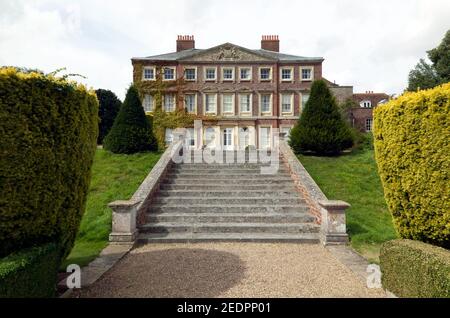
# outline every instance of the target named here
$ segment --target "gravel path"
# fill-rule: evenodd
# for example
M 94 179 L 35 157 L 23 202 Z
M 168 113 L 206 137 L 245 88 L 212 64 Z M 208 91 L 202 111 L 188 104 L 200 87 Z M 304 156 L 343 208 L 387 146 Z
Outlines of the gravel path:
M 249 297 L 386 297 L 382 289 L 368 289 L 356 275 L 334 258 L 332 254 L 320 245 L 298 244 L 240 243 L 215 243 L 175 244 L 162 244 L 144 245 L 133 250 L 113 268 L 89 288 L 76 293 L 73 297 Z

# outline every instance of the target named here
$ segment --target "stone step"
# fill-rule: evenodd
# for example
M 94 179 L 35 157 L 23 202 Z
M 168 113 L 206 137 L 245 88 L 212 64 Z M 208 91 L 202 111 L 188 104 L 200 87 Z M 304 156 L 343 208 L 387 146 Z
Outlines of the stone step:
M 224 168 L 233 169 L 258 169 L 261 167 L 270 167 L 270 163 L 251 163 L 245 162 L 247 163 L 185 163 L 175 164 L 172 166 L 173 168 L 190 169 L 220 169 Z M 281 167 L 285 168 L 285 166 L 279 162 Z
M 226 206 L 235 204 L 245 205 L 258 204 L 271 205 L 275 205 L 300 204 L 305 203 L 304 199 L 299 198 L 298 196 L 284 197 L 261 198 L 259 197 L 192 197 L 177 197 L 173 196 L 169 197 L 157 197 L 153 201 L 154 203 L 181 204 L 191 205 L 200 204 L 221 204 Z
M 240 197 L 254 197 L 263 198 L 286 197 L 293 197 L 297 193 L 290 190 L 284 191 L 278 189 L 270 190 L 262 191 L 264 190 L 215 190 L 209 189 L 207 190 L 160 190 L 158 193 L 159 196 L 164 197 L 225 197 L 229 198 Z M 300 194 L 297 195 L 300 197 Z
M 278 242 L 291 243 L 300 243 L 317 244 L 320 242 L 318 233 L 300 233 L 296 234 L 286 233 L 188 233 L 140 233 L 137 240 L 140 243 L 184 243 L 207 242 L 259 242 L 274 243 Z
M 184 184 L 186 185 L 181 184 L 177 184 L 162 183 L 160 186 L 160 190 L 201 190 L 206 191 L 213 190 L 236 190 L 236 184 L 222 184 L 218 185 L 216 184 L 200 185 Z M 264 184 L 254 185 L 256 184 L 247 184 L 240 187 L 243 191 L 253 190 L 268 191 L 290 191 L 293 193 L 297 191 L 293 184 L 283 185 L 284 186 L 278 185 L 276 186 Z
M 210 185 L 234 185 L 235 187 L 242 188 L 246 185 L 263 185 L 284 186 L 288 185 L 290 186 L 294 185 L 292 178 L 280 177 L 281 178 L 251 179 L 247 178 L 237 179 L 233 179 L 233 180 L 225 178 L 226 179 L 212 178 L 165 178 L 163 184 L 189 185 L 201 185 L 205 186 Z
M 209 204 L 192 204 L 188 206 L 180 204 L 151 204 L 148 212 L 157 214 L 166 213 L 217 213 L 221 214 L 230 213 L 305 213 L 309 212 L 309 207 L 305 204 L 295 204 L 287 205 L 283 204 L 271 206 L 261 204 L 243 205 L 229 204 L 225 205 Z
M 198 175 L 210 174 L 261 174 L 261 168 L 249 169 L 224 168 L 219 168 L 193 169 L 179 168 L 175 168 L 170 170 L 171 173 L 182 174 L 200 174 Z M 288 170 L 279 168 L 277 172 L 284 175 L 288 174 Z
M 139 229 L 141 233 L 168 233 L 181 232 L 204 233 L 227 233 L 231 232 L 236 233 L 315 233 L 319 233 L 319 225 L 312 223 L 246 223 L 242 222 L 236 223 L 171 223 L 161 222 L 159 223 L 149 223 L 142 225 Z
M 181 213 L 166 213 L 160 214 L 146 213 L 146 221 L 149 223 L 168 222 L 181 224 L 182 223 L 217 223 L 221 222 L 230 223 L 242 222 L 247 223 L 303 223 L 314 222 L 315 218 L 311 215 L 307 213 L 249 213 L 191 213 Z
M 288 174 L 279 174 L 281 173 L 273 174 L 251 174 L 247 175 L 237 174 L 229 174 L 225 173 L 221 174 L 213 174 L 215 175 L 207 174 L 189 173 L 185 173 L 175 174 L 170 172 L 166 175 L 166 179 L 201 179 L 214 178 L 214 180 L 223 179 L 228 180 L 226 179 L 241 180 L 252 180 L 256 179 L 265 180 L 282 180 L 294 182 Z

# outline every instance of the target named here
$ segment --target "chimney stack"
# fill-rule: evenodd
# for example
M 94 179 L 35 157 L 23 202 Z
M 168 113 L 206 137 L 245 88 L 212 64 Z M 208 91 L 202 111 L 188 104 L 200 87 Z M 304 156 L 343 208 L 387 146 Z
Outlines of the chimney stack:
M 195 43 L 194 36 L 192 35 L 178 35 L 176 43 L 176 51 L 178 52 L 189 49 L 194 49 L 195 47 Z
M 278 35 L 264 35 L 262 36 L 261 45 L 261 49 L 277 52 L 279 52 L 279 40 Z

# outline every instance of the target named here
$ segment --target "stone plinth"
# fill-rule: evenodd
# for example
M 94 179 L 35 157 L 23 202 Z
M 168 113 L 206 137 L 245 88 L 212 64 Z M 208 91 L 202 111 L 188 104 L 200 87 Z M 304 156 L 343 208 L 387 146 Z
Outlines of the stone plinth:
M 317 202 L 323 209 L 322 224 L 322 228 L 323 238 L 322 240 L 325 245 L 336 244 L 346 244 L 348 241 L 348 235 L 346 232 L 346 218 L 345 211 L 350 205 L 344 201 L 334 200 L 321 200 Z
M 134 242 L 136 238 L 137 233 L 136 222 L 137 208 L 141 201 L 135 200 L 118 200 L 107 205 L 113 210 L 112 215 L 112 232 L 109 237 L 110 242 L 122 243 L 121 242 L 125 243 Z

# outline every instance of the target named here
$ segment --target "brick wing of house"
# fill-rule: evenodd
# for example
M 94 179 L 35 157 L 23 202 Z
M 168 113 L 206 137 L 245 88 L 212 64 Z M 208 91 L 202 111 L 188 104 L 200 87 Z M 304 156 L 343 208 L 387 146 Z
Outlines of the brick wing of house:
M 373 125 L 373 109 L 379 105 L 386 103 L 390 98 L 390 96 L 384 93 L 375 93 L 372 91 L 367 91 L 364 93 L 357 93 L 353 94 L 353 99 L 360 107 L 355 107 L 350 110 L 350 119 L 352 126 L 362 131 L 367 132 L 372 131 Z
M 191 146 L 198 149 L 204 146 L 229 150 L 244 149 L 248 146 L 254 146 L 259 149 L 270 148 L 273 141 L 272 136 L 273 129 L 288 133 L 296 122 L 308 98 L 312 80 L 322 79 L 322 57 L 307 57 L 279 53 L 280 42 L 278 36 L 262 36 L 261 49 L 250 49 L 230 43 L 226 43 L 207 49 L 196 49 L 194 36 L 178 36 L 176 43 L 176 52 L 146 57 L 132 58 L 134 82 L 141 84 L 147 81 L 154 81 L 160 76 L 163 82 L 174 82 L 183 78 L 183 85 L 181 90 L 175 86 L 169 87 L 162 93 L 161 106 L 164 111 L 172 112 L 176 109 L 184 109 L 203 118 L 201 133 L 195 135 L 193 127 L 187 127 L 191 132 Z M 145 85 L 137 85 L 143 98 L 143 105 L 146 112 L 150 113 L 156 108 L 154 92 L 144 89 Z M 166 141 L 171 142 L 171 129 L 166 129 Z

